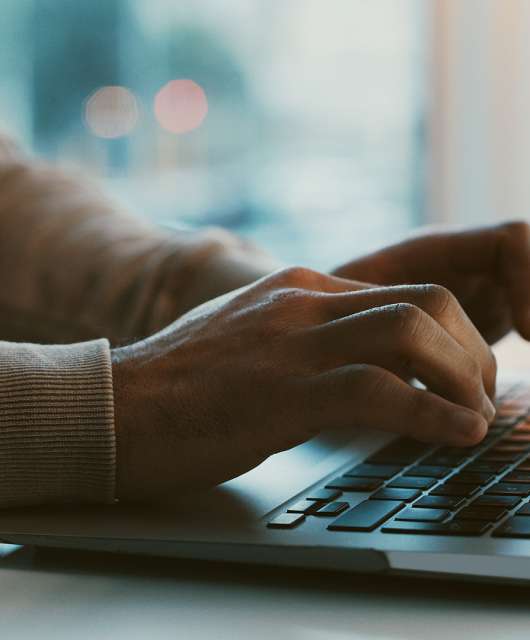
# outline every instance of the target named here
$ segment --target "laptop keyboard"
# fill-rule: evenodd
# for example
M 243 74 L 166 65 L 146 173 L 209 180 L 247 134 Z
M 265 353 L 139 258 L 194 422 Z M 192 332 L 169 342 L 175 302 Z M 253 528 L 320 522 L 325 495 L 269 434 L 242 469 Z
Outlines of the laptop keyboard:
M 530 538 L 530 388 L 516 384 L 498 398 L 496 418 L 484 440 L 473 448 L 438 447 L 403 438 L 398 439 L 309 493 L 267 524 L 271 528 L 294 529 L 308 518 L 329 518 L 328 531 L 371 532 L 377 530 L 385 534 L 409 534 L 459 536 L 480 536 L 490 532 L 493 537 L 516 538 Z M 369 493 L 369 498 L 350 508 L 350 503 L 357 493 Z

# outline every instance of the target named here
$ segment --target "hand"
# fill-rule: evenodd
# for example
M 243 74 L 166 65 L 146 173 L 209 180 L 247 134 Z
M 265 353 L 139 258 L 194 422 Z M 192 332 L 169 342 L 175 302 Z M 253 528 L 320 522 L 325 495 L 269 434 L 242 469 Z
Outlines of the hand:
M 530 339 L 530 228 L 526 222 L 513 222 L 499 225 L 464 231 L 433 232 L 411 239 L 351 262 L 334 271 L 335 275 L 384 285 L 406 283 L 436 283 L 451 290 L 488 343 L 493 344 L 514 328 L 526 339 Z
M 481 440 L 495 412 L 490 401 L 495 385 L 495 362 L 490 350 L 452 295 L 438 286 L 407 286 L 370 289 L 365 285 L 295 267 L 277 273 L 197 307 L 155 337 L 112 351 L 118 448 L 118 496 L 123 499 L 155 499 L 188 489 L 196 489 L 215 485 L 253 468 L 270 455 L 303 442 L 325 428 L 377 427 L 429 442 L 448 443 L 457 446 L 471 445 Z M 404 382 L 403 377 L 417 377 L 431 390 L 416 389 Z

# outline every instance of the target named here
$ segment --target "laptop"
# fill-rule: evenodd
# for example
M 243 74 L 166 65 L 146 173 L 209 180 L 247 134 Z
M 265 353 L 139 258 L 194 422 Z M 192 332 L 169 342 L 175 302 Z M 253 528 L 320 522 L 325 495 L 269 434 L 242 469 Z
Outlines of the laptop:
M 22 509 L 3 511 L 0 518 L 0 538 L 2 542 L 79 549 L 356 572 L 496 581 L 530 581 L 530 381 L 506 377 L 497 401 L 498 414 L 485 439 L 475 447 L 464 449 L 424 444 L 372 430 L 329 432 L 291 450 L 273 456 L 257 468 L 206 493 L 191 493 L 175 500 L 170 508 L 137 508 L 117 506 L 101 508 Z

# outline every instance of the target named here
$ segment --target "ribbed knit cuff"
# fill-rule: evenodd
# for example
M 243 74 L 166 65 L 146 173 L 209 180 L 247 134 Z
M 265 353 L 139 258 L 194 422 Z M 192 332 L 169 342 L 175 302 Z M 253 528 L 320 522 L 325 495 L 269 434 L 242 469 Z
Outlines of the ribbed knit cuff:
M 112 374 L 109 344 L 105 339 L 71 345 L 49 346 L 0 342 L 0 507 L 72 502 L 110 502 L 114 499 L 115 485 L 116 444 L 115 440 Z

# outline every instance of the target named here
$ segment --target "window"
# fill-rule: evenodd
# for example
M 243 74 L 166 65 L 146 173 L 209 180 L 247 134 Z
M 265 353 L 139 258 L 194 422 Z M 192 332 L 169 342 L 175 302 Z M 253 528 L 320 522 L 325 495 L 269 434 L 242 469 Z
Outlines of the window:
M 140 213 L 166 224 L 217 224 L 254 239 L 285 260 L 323 268 L 360 251 L 388 241 L 422 220 L 424 132 L 422 0 L 178 0 L 93 0 L 84 3 L 61 0 L 4 0 L 0 36 L 0 125 L 49 157 L 74 164 L 107 181 L 111 189 Z

